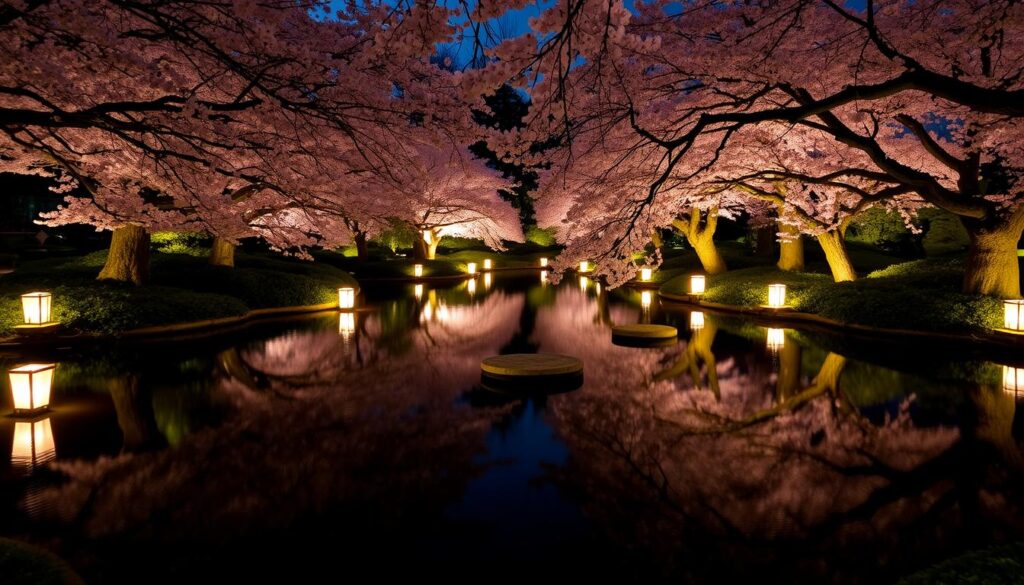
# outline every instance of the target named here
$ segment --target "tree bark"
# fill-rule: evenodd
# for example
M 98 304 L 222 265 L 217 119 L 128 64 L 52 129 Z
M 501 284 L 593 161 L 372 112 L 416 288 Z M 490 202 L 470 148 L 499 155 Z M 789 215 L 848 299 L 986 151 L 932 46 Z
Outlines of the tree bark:
M 414 243 L 413 253 L 416 260 L 435 260 L 436 252 L 440 239 L 435 230 L 429 230 L 430 234 L 430 242 L 427 242 L 423 235 L 424 230 L 420 230 L 420 234 Z
M 368 257 L 368 244 L 366 234 L 362 232 L 357 232 L 355 235 L 354 240 L 357 252 L 357 260 L 364 263 Z
M 702 212 L 696 208 L 691 209 L 689 219 L 679 218 L 673 221 L 673 225 L 683 233 L 695 251 L 706 273 L 712 275 L 724 273 L 727 269 L 726 263 L 717 250 L 713 237 L 717 226 L 718 212 L 717 207 L 712 207 L 706 213 L 702 221 Z
M 779 269 L 787 271 L 803 271 L 805 267 L 804 246 L 802 237 L 798 228 L 794 226 L 783 223 L 779 223 L 779 230 L 787 236 L 779 239 L 780 247 L 779 259 L 777 265 Z
M 844 241 L 844 237 L 841 231 L 824 232 L 818 236 L 818 240 L 824 252 L 828 264 L 833 276 L 835 282 L 852 281 L 856 279 L 856 273 L 849 258 Z
M 970 237 L 970 243 L 964 276 L 963 291 L 969 294 L 990 295 L 1005 299 L 1021 297 L 1017 244 L 1021 235 L 1021 214 L 1019 209 L 1010 219 L 993 225 L 982 225 L 978 221 L 961 218 Z
M 779 367 L 776 385 L 776 403 L 782 403 L 801 391 L 802 347 L 796 343 L 785 343 L 779 352 Z
M 142 226 L 127 224 L 114 229 L 113 235 L 105 264 L 98 277 L 102 280 L 112 280 L 126 282 L 131 282 L 137 285 L 141 285 L 148 281 L 150 269 L 150 235 Z
M 212 245 L 209 258 L 209 263 L 214 266 L 229 267 L 234 267 L 235 251 L 236 246 L 229 241 L 215 236 Z
M 157 427 L 150 396 L 140 388 L 139 381 L 136 376 L 129 374 L 122 377 L 113 378 L 106 383 L 116 412 L 118 423 L 123 435 L 123 443 L 122 452 L 137 452 L 150 450 L 164 446 L 164 440 Z

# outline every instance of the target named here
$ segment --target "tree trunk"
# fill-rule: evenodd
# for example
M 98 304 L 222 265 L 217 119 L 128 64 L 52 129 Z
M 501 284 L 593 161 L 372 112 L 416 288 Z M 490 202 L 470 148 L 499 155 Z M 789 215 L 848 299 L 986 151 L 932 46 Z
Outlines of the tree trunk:
M 436 256 L 436 251 L 439 244 L 439 239 L 435 236 L 430 243 L 427 244 L 427 260 L 434 260 Z
M 702 212 L 696 208 L 690 210 L 690 219 L 678 218 L 673 221 L 673 225 L 682 232 L 693 247 L 706 273 L 710 275 L 720 274 L 726 272 L 727 268 L 724 260 L 719 253 L 715 245 L 713 237 L 717 226 L 718 212 L 717 207 L 713 207 L 706 212 L 706 217 L 702 220 Z
M 657 229 L 653 229 L 651 235 L 651 242 L 655 248 L 660 250 L 664 246 L 663 240 L 660 233 Z
M 414 241 L 413 252 L 413 256 L 415 260 L 420 261 L 426 260 L 428 255 L 428 248 L 426 242 L 422 238 L 418 238 Z
M 164 446 L 164 440 L 158 429 L 155 419 L 150 396 L 140 389 L 138 378 L 129 374 L 125 376 L 111 379 L 107 383 L 110 396 L 114 405 L 118 423 L 123 435 L 123 452 L 137 452 L 150 450 Z
M 844 238 L 840 231 L 834 231 L 832 232 L 826 232 L 818 236 L 818 240 L 824 252 L 828 264 L 830 268 L 835 282 L 852 281 L 856 279 L 856 273 L 851 263 L 845 247 Z
M 970 243 L 964 277 L 963 292 L 970 294 L 992 295 L 1001 298 L 1020 298 L 1020 277 L 1017 252 L 1017 244 L 1021 234 L 1021 229 L 1015 221 L 1000 222 L 997 226 L 980 227 L 977 222 L 964 219 L 963 223 L 970 237 Z
M 435 259 L 436 252 L 440 239 L 435 230 L 429 230 L 429 243 L 424 236 L 423 232 L 428 230 L 420 230 L 420 234 L 415 241 L 413 251 L 415 260 L 431 260 Z
M 150 234 L 140 226 L 128 224 L 114 230 L 106 262 L 98 277 L 102 280 L 111 280 L 134 283 L 140 285 L 148 281 L 150 264 Z
M 230 267 L 234 267 L 235 245 L 228 241 L 219 237 L 215 237 L 212 244 L 209 259 L 209 263 L 214 266 Z
M 804 246 L 802 237 L 797 227 L 783 223 L 779 223 L 779 229 L 786 237 L 780 238 L 780 248 L 779 259 L 777 265 L 779 269 L 787 271 L 803 271 L 805 267 L 804 250 Z
M 706 273 L 710 275 L 722 274 L 728 270 L 724 260 L 718 251 L 713 239 L 711 237 L 694 239 L 690 241 Z
M 366 234 L 362 232 L 356 232 L 354 239 L 357 252 L 357 259 L 361 262 L 365 262 L 368 257 L 368 244 Z
M 780 404 L 801 391 L 802 347 L 796 343 L 785 343 L 779 352 L 779 368 L 776 385 L 776 401 Z

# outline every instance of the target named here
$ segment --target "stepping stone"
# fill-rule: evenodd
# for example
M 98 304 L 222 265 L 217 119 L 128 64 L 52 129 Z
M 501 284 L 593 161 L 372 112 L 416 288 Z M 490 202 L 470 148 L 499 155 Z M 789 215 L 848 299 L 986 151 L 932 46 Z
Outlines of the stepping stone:
M 485 358 L 481 363 L 481 384 L 484 389 L 504 394 L 523 395 L 547 395 L 571 391 L 581 387 L 583 382 L 583 362 L 577 358 L 558 354 L 510 354 Z
M 625 325 L 613 326 L 612 331 L 613 337 L 626 338 L 644 340 L 667 340 L 675 339 L 678 335 L 678 330 L 674 327 L 665 325 L 645 324 L 633 324 L 629 325 Z

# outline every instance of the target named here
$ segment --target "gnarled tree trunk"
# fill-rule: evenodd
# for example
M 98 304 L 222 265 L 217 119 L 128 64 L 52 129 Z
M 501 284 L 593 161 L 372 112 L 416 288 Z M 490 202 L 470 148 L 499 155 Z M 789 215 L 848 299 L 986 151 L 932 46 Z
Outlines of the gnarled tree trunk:
M 726 263 L 718 251 L 713 238 L 717 226 L 718 208 L 713 206 L 704 214 L 697 208 L 690 209 L 690 219 L 678 218 L 673 221 L 673 225 L 682 232 L 693 247 L 706 273 L 711 275 L 723 273 L 727 270 Z
M 150 265 L 150 235 L 142 226 L 127 224 L 114 230 L 106 262 L 98 277 L 102 280 L 112 280 L 132 283 L 140 285 L 148 281 Z
M 209 259 L 209 264 L 215 266 L 230 267 L 234 267 L 235 245 L 229 241 L 219 237 L 215 237 L 212 243 Z
M 415 260 L 431 260 L 435 259 L 437 249 L 440 239 L 435 230 L 421 230 L 419 235 L 414 244 L 413 252 Z M 429 241 L 427 241 L 424 232 L 429 232 Z
M 824 252 L 828 264 L 833 276 L 835 282 L 852 281 L 856 279 L 856 273 L 849 258 L 845 245 L 843 234 L 841 230 L 823 233 L 818 236 L 818 240 Z
M 970 245 L 964 274 L 963 291 L 969 294 L 991 295 L 1001 298 L 1020 298 L 1020 276 L 1017 252 L 1017 245 L 1022 229 L 1022 206 L 1009 219 L 995 223 L 961 218 L 970 238 Z
M 368 243 L 366 234 L 362 232 L 357 232 L 354 237 L 354 241 L 357 252 L 357 259 L 361 262 L 367 261 L 368 255 Z
M 802 237 L 798 228 L 788 224 L 779 222 L 779 231 L 785 235 L 779 240 L 780 248 L 779 259 L 777 263 L 777 267 L 782 270 L 789 271 L 803 271 L 805 267 L 804 246 Z

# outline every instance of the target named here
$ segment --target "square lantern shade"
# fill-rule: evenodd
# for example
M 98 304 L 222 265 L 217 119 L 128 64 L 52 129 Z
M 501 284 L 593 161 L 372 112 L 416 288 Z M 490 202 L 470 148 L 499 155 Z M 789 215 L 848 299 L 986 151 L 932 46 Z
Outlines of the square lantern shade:
M 1003 390 L 1015 396 L 1024 391 L 1024 368 L 1020 368 L 1011 366 L 1003 365 Z
M 703 275 L 691 275 L 690 280 L 689 292 L 693 295 L 700 295 L 705 293 L 706 277 Z
M 590 265 L 589 261 L 581 261 L 579 264 L 579 270 L 581 273 L 585 273 L 590 271 Z
M 689 326 L 692 331 L 698 331 L 704 328 L 705 324 L 705 316 L 703 312 L 699 311 L 694 311 L 690 313 L 690 321 Z
M 490 259 L 485 259 L 483 262 L 483 269 L 486 270 L 491 270 L 492 268 L 492 260 Z
M 350 287 L 343 287 L 338 289 L 339 301 L 339 309 L 353 309 L 355 306 L 355 289 Z
M 56 364 L 24 364 L 8 371 L 13 399 L 15 415 L 36 413 L 49 407 L 52 382 Z
M 46 417 L 41 420 L 21 422 L 16 422 L 14 428 L 14 435 L 12 444 L 11 459 L 12 466 L 20 469 L 30 474 L 37 468 L 56 458 L 55 445 L 50 418 Z
M 652 275 L 652 268 L 641 268 L 640 273 L 640 280 L 643 282 L 647 282 L 651 281 Z
M 21 295 L 24 323 L 32 325 L 50 323 L 51 319 L 52 295 L 48 292 L 33 292 Z
M 786 289 L 786 285 L 782 284 L 770 284 L 768 287 L 768 306 L 774 308 L 780 308 L 785 306 Z
M 540 267 L 544 268 L 548 267 L 549 259 L 545 257 L 543 257 L 539 259 Z
M 774 352 L 783 348 L 785 343 L 785 330 L 778 328 L 769 328 L 767 331 L 766 344 L 769 350 Z
M 467 264 L 467 273 L 470 274 L 476 274 L 477 270 L 477 266 L 475 262 L 471 262 Z
M 414 267 L 414 276 L 418 278 L 423 276 L 423 265 L 421 264 L 415 264 Z
M 1024 300 L 1016 299 L 1011 299 L 1003 301 L 1004 311 L 1004 328 L 1016 331 L 1024 330 Z

